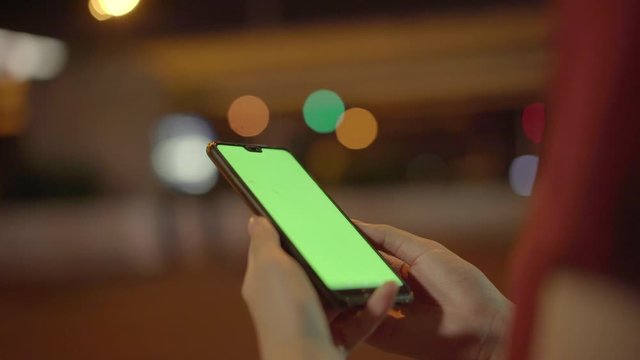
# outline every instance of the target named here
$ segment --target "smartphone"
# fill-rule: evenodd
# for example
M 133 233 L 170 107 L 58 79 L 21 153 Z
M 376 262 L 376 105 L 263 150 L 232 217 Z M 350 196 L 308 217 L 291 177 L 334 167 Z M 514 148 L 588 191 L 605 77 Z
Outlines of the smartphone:
M 213 142 L 207 146 L 207 153 L 218 169 L 256 214 L 268 218 L 279 233 L 282 248 L 300 263 L 324 300 L 336 307 L 362 307 L 376 288 L 388 281 L 396 282 L 399 286 L 396 304 L 412 302 L 413 295 L 409 287 L 376 250 L 367 238 L 319 186 L 290 152 L 283 148 L 260 145 Z

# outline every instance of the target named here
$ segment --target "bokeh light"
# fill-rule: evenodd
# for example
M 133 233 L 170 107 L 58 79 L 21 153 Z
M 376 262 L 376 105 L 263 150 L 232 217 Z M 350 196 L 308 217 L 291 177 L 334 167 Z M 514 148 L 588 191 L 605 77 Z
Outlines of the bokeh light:
M 354 150 L 367 148 L 376 139 L 378 131 L 378 125 L 374 116 L 367 110 L 360 108 L 352 108 L 345 111 L 340 120 L 336 131 L 336 135 L 340 143 L 346 147 Z
M 214 137 L 213 130 L 205 120 L 195 116 L 183 114 L 171 114 L 163 118 L 158 124 L 154 134 L 154 143 L 151 156 L 152 166 L 156 174 L 165 184 L 182 192 L 190 194 L 202 194 L 208 192 L 216 183 L 218 176 L 217 170 L 208 158 L 205 151 L 207 145 Z
M 4 67 L 9 76 L 18 81 L 35 80 L 47 80 L 53 78 L 61 71 L 65 64 L 67 59 L 67 50 L 66 46 L 62 41 L 53 38 L 22 33 L 6 31 L 1 31 L 0 35 L 7 39 L 6 43 L 4 42 L 0 43 L 0 53 L 4 53 Z
M 310 173 L 317 179 L 324 182 L 339 182 L 344 176 L 348 168 L 350 160 L 350 153 L 343 147 L 332 137 L 324 137 L 313 142 L 307 152 L 305 159 L 305 164 Z
M 261 99 L 255 96 L 250 95 L 246 95 L 240 97 L 233 101 L 228 110 L 228 119 L 231 129 L 238 134 L 244 137 L 251 137 L 259 135 L 267 126 L 269 122 L 269 110 L 265 102 Z
M 101 7 L 99 0 L 89 0 L 88 3 L 88 8 L 91 15 L 96 19 L 100 21 L 103 21 L 108 19 L 112 17 L 112 16 L 106 13 Z
M 140 0 L 97 0 L 97 2 L 94 6 L 95 10 L 111 16 L 121 16 L 126 14 L 133 10 L 138 4 Z
M 310 94 L 307 98 L 303 106 L 303 114 L 306 124 L 313 130 L 319 133 L 329 133 L 334 131 L 340 118 L 345 111 L 345 107 L 344 103 L 338 94 L 330 90 L 325 89 L 321 89 Z
M 517 194 L 523 196 L 530 196 L 532 192 L 534 185 L 537 173 L 539 158 L 538 156 L 530 155 L 523 155 L 515 158 L 510 165 L 509 174 L 509 180 L 512 190 Z
M 525 108 L 522 115 L 522 127 L 525 134 L 533 143 L 538 144 L 542 142 L 545 126 L 545 105 L 542 103 L 534 103 Z
M 29 92 L 30 84 L 25 82 L 5 81 L 0 81 L 0 142 L 4 136 L 15 137 L 24 134 L 27 129 L 29 121 L 27 109 L 29 105 Z

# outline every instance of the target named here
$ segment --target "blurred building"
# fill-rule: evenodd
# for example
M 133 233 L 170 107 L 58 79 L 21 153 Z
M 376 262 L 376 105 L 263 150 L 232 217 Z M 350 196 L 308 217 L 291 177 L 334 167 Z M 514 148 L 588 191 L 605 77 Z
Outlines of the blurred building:
M 256 356 L 249 320 L 238 297 L 246 245 L 245 223 L 249 212 L 201 154 L 193 152 L 209 139 L 270 144 L 289 147 L 353 218 L 392 224 L 441 241 L 474 262 L 501 285 L 506 254 L 526 208 L 526 196 L 532 189 L 539 144 L 522 124 L 523 108 L 542 101 L 550 63 L 546 9 L 537 1 L 334 1 L 247 0 L 236 2 L 131 2 L 132 12 L 113 17 L 103 1 L 0 4 L 0 306 L 6 326 L 0 337 L 7 359 L 59 354 L 59 358 L 88 357 L 199 358 L 216 354 L 234 358 L 226 342 L 243 349 L 237 357 Z M 326 88 L 338 95 L 346 108 L 366 108 L 378 126 L 369 145 L 354 151 L 336 133 L 316 133 L 304 121 L 303 106 L 311 93 Z M 230 119 L 230 106 L 245 94 L 267 114 L 263 124 L 243 123 L 257 117 Z M 364 358 L 384 356 L 367 347 L 355 354 Z M 237 111 L 254 111 L 250 102 Z

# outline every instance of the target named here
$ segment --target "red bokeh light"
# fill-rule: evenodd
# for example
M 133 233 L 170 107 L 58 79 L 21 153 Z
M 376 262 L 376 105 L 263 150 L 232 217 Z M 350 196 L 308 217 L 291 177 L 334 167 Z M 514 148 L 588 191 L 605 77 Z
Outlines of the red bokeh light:
M 523 112 L 522 117 L 522 124 L 523 130 L 525 134 L 529 140 L 536 144 L 541 143 L 543 136 L 545 125 L 545 105 L 542 103 L 535 103 L 526 107 Z

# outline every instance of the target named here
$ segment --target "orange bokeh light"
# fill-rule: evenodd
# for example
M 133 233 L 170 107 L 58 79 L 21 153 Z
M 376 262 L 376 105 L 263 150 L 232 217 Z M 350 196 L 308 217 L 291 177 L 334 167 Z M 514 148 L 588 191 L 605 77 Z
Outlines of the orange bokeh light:
M 340 143 L 347 148 L 356 150 L 366 148 L 376 139 L 378 131 L 378 125 L 374 116 L 367 110 L 360 108 L 351 108 L 344 112 L 336 130 L 336 135 Z
M 261 99 L 255 96 L 250 95 L 246 95 L 240 97 L 233 101 L 228 110 L 228 119 L 231 129 L 238 134 L 244 137 L 251 137 L 259 135 L 267 126 L 269 122 L 269 110 L 265 102 Z

